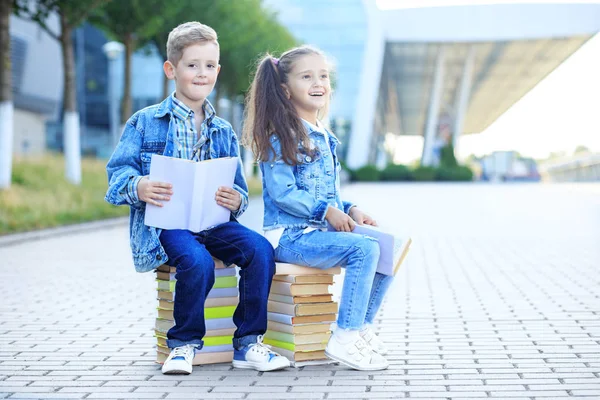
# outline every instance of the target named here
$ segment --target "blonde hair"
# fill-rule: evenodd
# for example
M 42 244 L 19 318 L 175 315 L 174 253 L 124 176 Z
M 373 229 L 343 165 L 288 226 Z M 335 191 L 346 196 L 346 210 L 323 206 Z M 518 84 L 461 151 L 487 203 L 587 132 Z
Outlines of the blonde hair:
M 169 33 L 167 43 L 167 58 L 173 65 L 177 65 L 181 58 L 185 49 L 191 45 L 203 42 L 215 42 L 218 46 L 218 39 L 216 31 L 212 28 L 199 22 L 193 21 L 181 24 L 176 27 Z

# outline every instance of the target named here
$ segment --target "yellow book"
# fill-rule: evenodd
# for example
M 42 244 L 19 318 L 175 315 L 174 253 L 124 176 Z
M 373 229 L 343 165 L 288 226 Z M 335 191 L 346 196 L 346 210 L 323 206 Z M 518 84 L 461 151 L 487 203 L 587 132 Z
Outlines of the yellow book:
M 268 338 L 264 338 L 264 343 L 270 345 L 281 348 L 286 349 L 290 351 L 297 352 L 303 352 L 312 351 L 325 350 L 327 343 L 320 343 L 298 344 L 294 344 Z
M 205 319 L 223 318 L 232 317 L 234 313 L 237 306 L 225 306 L 223 307 L 210 307 L 204 309 L 204 313 Z M 158 308 L 158 318 L 162 319 L 173 320 L 173 310 L 167 310 Z

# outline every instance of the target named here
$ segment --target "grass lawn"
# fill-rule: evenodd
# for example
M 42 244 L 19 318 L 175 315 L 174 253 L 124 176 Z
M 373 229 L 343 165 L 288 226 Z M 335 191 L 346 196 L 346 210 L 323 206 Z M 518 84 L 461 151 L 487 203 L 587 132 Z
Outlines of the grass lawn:
M 113 206 L 105 202 L 104 198 L 107 188 L 107 179 L 105 170 L 106 160 L 90 159 L 82 159 L 82 182 L 79 186 L 68 183 L 64 177 L 64 160 L 62 156 L 50 154 L 35 158 L 14 159 L 13 164 L 12 183 L 9 189 L 0 191 L 0 235 L 46 228 L 89 221 L 129 215 L 127 206 Z M 260 181 L 249 181 L 251 195 L 261 194 Z

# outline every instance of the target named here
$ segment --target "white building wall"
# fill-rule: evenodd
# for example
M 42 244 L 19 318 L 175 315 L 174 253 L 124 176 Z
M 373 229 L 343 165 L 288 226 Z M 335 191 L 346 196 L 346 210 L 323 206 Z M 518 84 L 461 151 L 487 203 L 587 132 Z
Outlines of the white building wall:
M 27 156 L 32 155 L 40 155 L 45 151 L 46 147 L 45 123 L 46 119 L 43 115 L 19 109 L 14 109 L 14 126 L 13 149 L 14 154 Z

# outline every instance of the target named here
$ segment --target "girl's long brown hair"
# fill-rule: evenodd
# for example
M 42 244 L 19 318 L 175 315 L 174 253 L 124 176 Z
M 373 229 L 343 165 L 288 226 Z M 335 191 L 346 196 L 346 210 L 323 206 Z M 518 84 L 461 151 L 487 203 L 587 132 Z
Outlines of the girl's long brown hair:
M 243 131 L 243 144 L 251 148 L 257 160 L 262 161 L 273 160 L 275 152 L 270 140 L 272 135 L 276 135 L 281 145 L 281 153 L 283 161 L 290 165 L 298 165 L 299 143 L 303 152 L 310 153 L 312 152 L 307 132 L 296 110 L 281 85 L 288 82 L 288 75 L 297 59 L 303 56 L 312 54 L 325 55 L 319 50 L 309 46 L 302 46 L 290 50 L 282 54 L 279 60 L 267 54 L 259 62 L 246 103 L 246 113 Z

